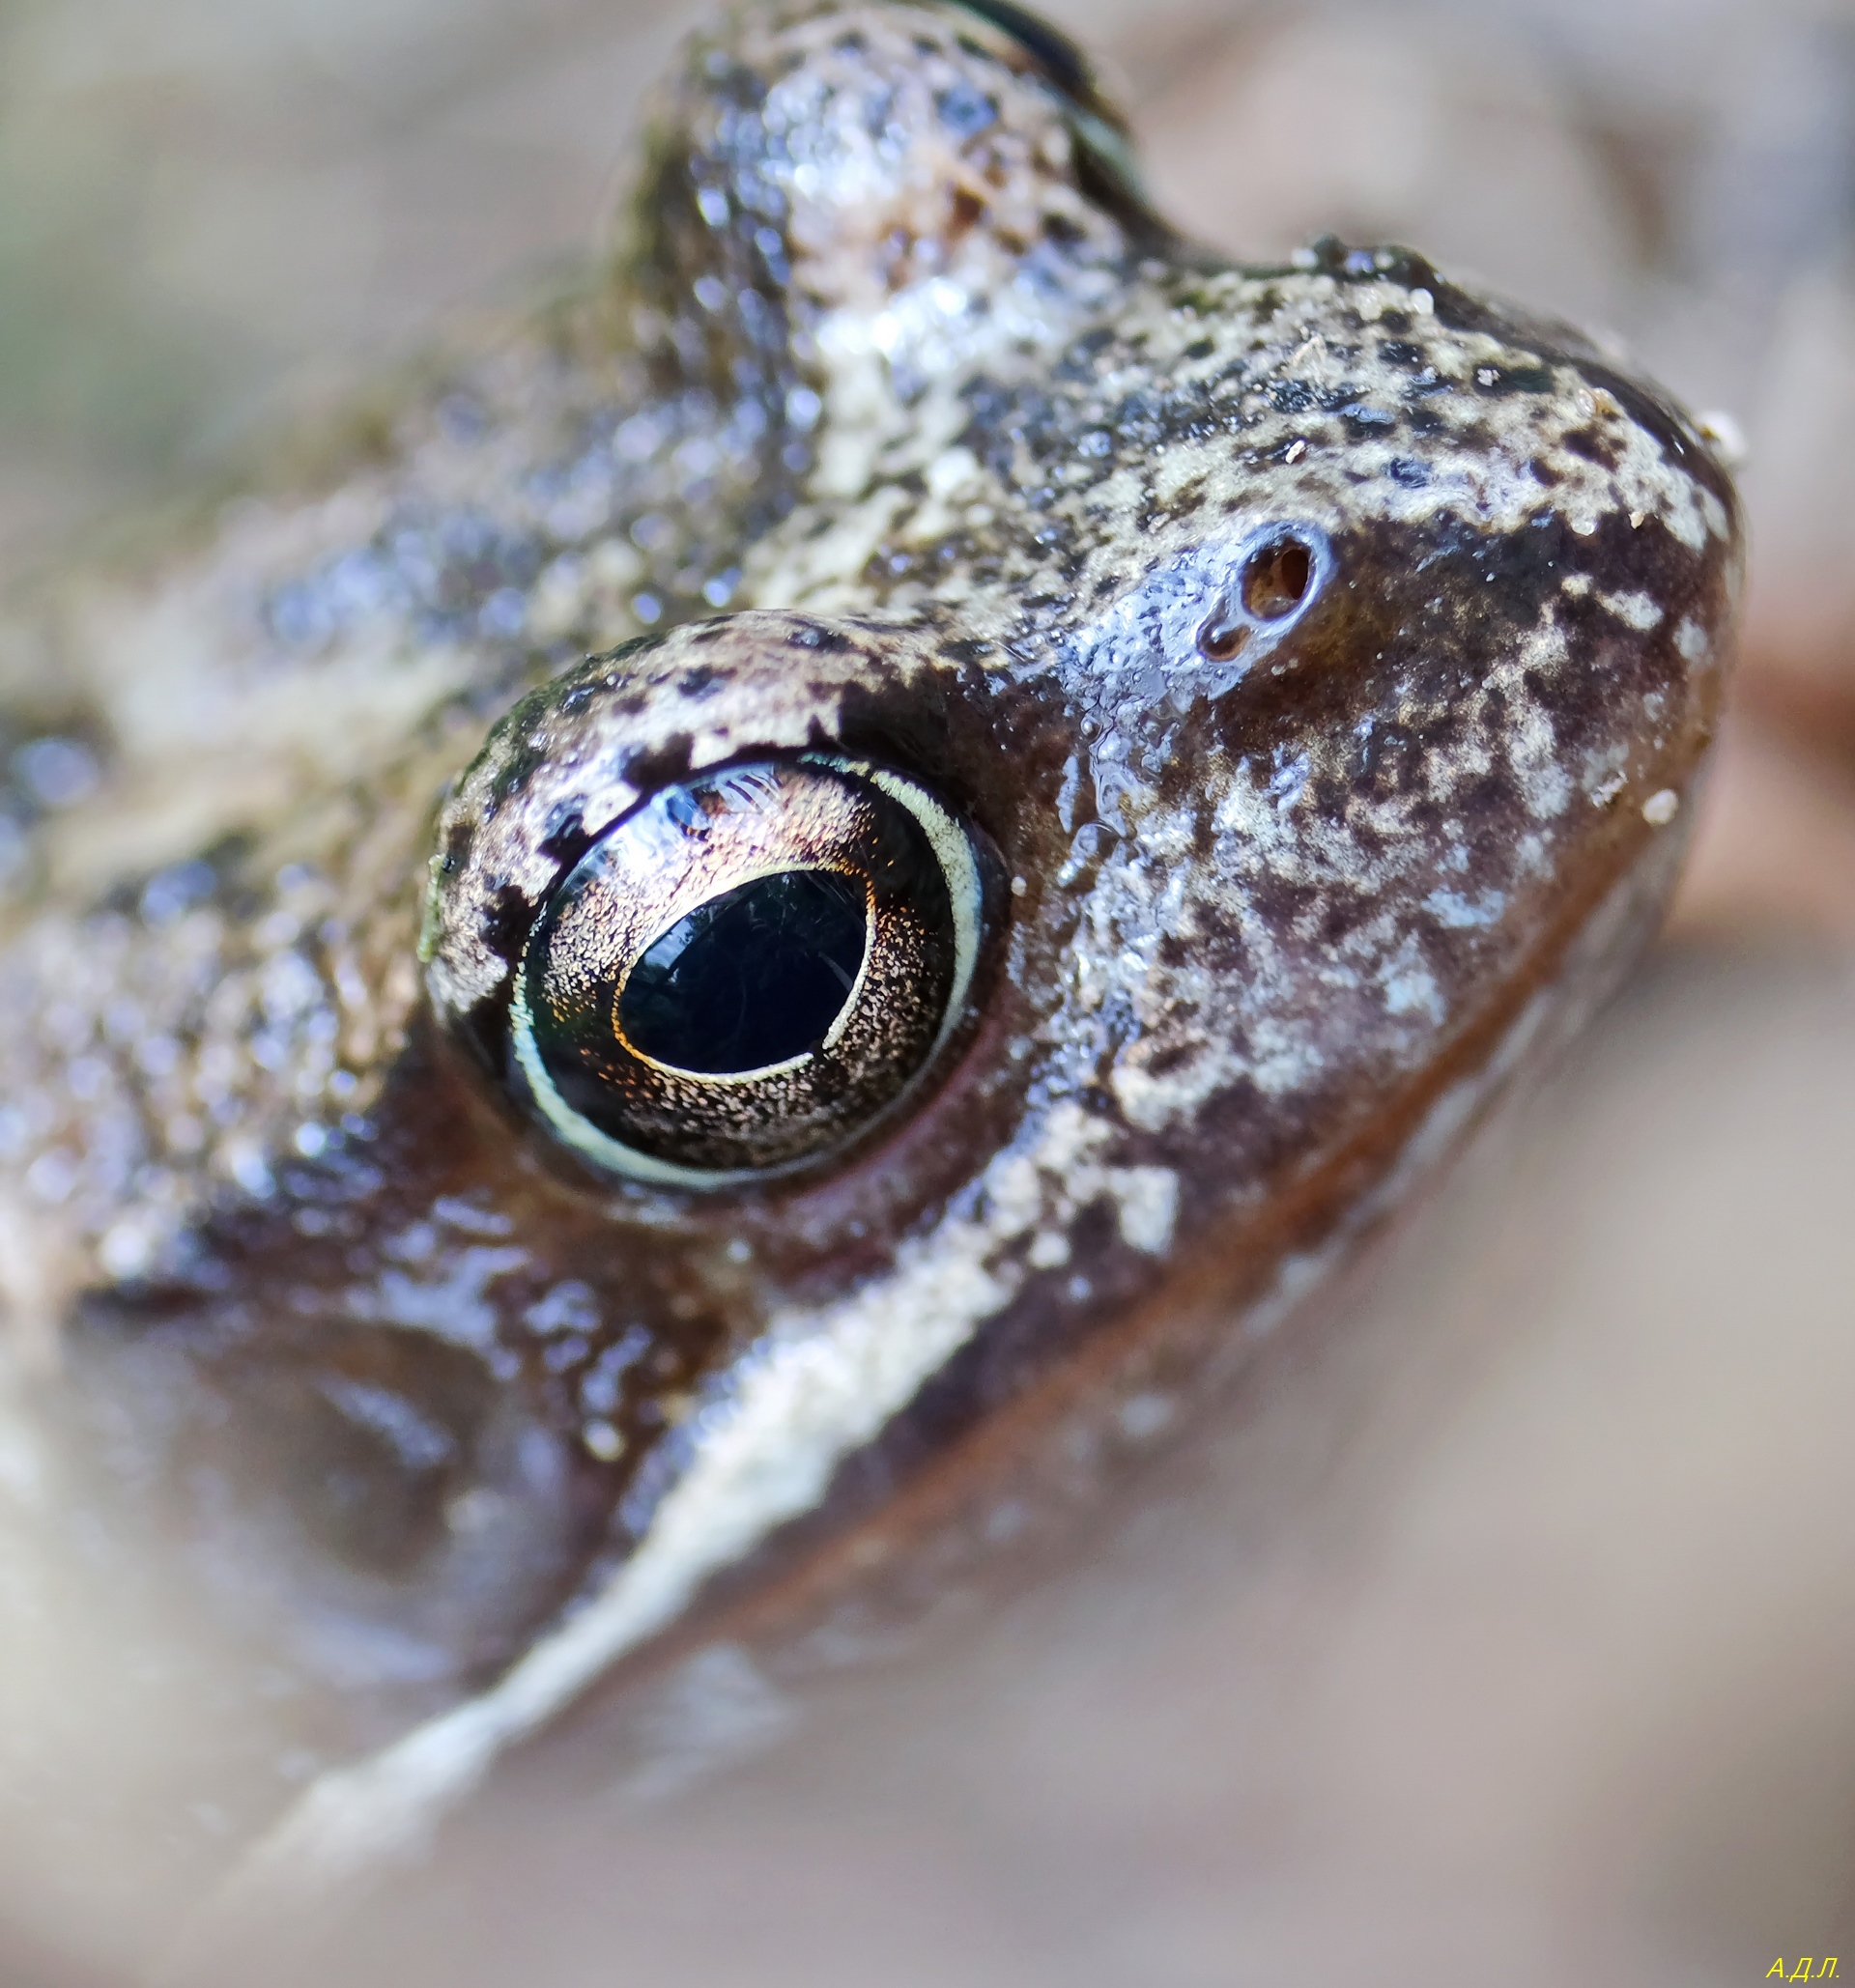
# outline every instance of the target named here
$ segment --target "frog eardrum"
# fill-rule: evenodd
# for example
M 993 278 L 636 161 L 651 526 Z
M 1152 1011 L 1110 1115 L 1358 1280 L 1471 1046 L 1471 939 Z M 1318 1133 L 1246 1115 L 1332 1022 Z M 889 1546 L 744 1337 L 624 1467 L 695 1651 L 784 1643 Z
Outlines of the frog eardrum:
M 824 753 L 745 763 L 662 788 L 607 832 L 580 858 L 537 917 L 519 967 L 510 1022 L 517 1065 L 540 1118 L 574 1151 L 618 1175 L 683 1186 L 736 1184 L 840 1149 L 898 1101 L 958 1023 L 972 983 L 983 913 L 980 870 L 970 834 L 922 785 L 896 772 Z

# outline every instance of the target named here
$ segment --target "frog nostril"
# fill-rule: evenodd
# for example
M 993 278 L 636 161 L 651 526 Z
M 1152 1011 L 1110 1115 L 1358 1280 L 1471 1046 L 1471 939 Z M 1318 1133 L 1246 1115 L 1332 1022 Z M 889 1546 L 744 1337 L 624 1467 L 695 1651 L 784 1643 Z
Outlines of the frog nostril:
M 1205 658 L 1213 662 L 1228 662 L 1238 655 L 1247 640 L 1249 629 L 1244 621 L 1222 609 L 1204 623 L 1197 636 L 1197 647 Z
M 1234 660 L 1257 633 L 1284 623 L 1304 606 L 1316 584 L 1320 569 L 1313 544 L 1298 531 L 1276 529 L 1253 547 L 1242 560 L 1234 584 L 1198 630 L 1195 646 L 1205 659 L 1219 664 Z
M 1294 611 L 1306 595 L 1313 573 L 1313 558 L 1309 547 L 1297 537 L 1285 535 L 1255 549 L 1244 562 L 1240 582 L 1241 597 L 1245 611 L 1260 621 L 1279 620 Z

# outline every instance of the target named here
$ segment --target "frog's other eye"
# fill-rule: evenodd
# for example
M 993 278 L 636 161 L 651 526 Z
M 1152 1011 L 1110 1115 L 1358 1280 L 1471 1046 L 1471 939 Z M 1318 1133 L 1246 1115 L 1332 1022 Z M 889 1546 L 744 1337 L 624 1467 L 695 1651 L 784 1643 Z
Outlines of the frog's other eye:
M 1065 102 L 1067 120 L 1077 147 L 1078 176 L 1085 189 L 1102 206 L 1141 232 L 1163 236 L 1168 232 L 1152 213 L 1125 119 L 1101 93 L 1088 60 L 1072 41 L 1034 14 L 1009 0 L 958 0 L 965 11 L 984 19 L 1014 43 Z
M 1230 661 L 1260 630 L 1277 631 L 1305 609 L 1324 580 L 1329 560 L 1324 537 L 1306 531 L 1281 530 L 1269 532 L 1246 554 L 1227 594 L 1201 626 L 1196 642 L 1201 653 L 1213 661 Z
M 566 1146 L 607 1172 L 667 1185 L 713 1187 L 760 1179 L 838 1151 L 882 1117 L 928 1067 L 965 1010 L 981 941 L 983 883 L 972 833 L 920 783 L 887 768 L 824 753 L 735 764 L 658 790 L 596 839 L 539 909 L 517 967 L 509 1020 L 516 1062 L 538 1116 Z
M 1072 101 L 1098 111 L 1101 108 L 1093 69 L 1079 47 L 1062 32 L 1012 0 L 960 0 L 963 6 L 1005 33 L 1030 56 L 1050 83 Z

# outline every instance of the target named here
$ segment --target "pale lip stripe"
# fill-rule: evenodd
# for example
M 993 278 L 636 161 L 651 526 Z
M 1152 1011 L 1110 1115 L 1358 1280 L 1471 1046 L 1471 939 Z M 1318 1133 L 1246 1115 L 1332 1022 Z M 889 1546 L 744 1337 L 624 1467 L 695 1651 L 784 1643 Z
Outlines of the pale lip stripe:
M 1012 1294 L 1013 1285 L 986 1268 L 986 1258 L 1042 1212 L 1004 1203 L 987 1218 L 962 1220 L 904 1248 L 896 1273 L 813 1320 L 773 1321 L 762 1353 L 742 1371 L 730 1396 L 715 1405 L 687 1475 L 669 1492 L 642 1545 L 597 1595 L 518 1661 L 495 1686 L 357 1764 L 328 1773 L 255 1844 L 187 1927 L 158 1979 L 180 1982 L 202 1958 L 236 1945 L 241 1930 L 355 1885 L 422 1849 L 436 1824 L 469 1795 L 502 1749 L 544 1725 L 616 1661 L 675 1617 L 706 1577 L 742 1555 L 783 1522 L 817 1505 L 840 1460 L 871 1437 Z

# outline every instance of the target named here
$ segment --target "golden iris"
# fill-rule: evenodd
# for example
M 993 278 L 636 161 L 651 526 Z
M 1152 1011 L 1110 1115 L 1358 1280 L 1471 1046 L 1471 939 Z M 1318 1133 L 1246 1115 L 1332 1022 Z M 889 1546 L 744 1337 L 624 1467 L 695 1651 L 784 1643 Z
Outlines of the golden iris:
M 517 1062 L 540 1115 L 572 1149 L 611 1172 L 670 1185 L 709 1186 L 754 1179 L 813 1160 L 845 1143 L 882 1115 L 926 1068 L 964 1009 L 981 939 L 982 887 L 976 848 L 966 828 L 917 781 L 888 769 L 821 753 L 734 765 L 661 789 L 604 834 L 564 877 L 538 916 L 518 971 L 511 1021 Z

